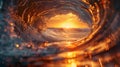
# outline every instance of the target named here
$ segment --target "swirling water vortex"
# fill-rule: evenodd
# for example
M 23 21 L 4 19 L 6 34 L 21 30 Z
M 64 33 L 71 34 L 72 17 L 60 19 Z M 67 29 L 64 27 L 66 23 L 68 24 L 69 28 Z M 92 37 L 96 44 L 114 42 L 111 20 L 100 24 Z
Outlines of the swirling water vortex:
M 24 56 L 41 56 L 39 57 L 40 59 L 49 60 L 61 59 L 65 58 L 84 57 L 82 58 L 92 55 L 94 55 L 104 51 L 107 51 L 117 43 L 119 39 L 119 27 L 118 20 L 119 16 L 117 12 L 115 12 L 115 11 L 112 4 L 111 5 L 111 1 L 107 0 L 66 0 L 68 1 L 62 0 L 29 0 L 31 1 L 25 0 L 16 0 L 18 1 L 11 0 L 12 4 L 11 2 L 10 7 L 8 7 L 9 11 L 8 10 L 10 18 L 8 21 L 8 27 L 12 28 L 13 29 L 14 27 L 14 29 L 11 33 L 11 30 L 7 29 L 8 32 L 9 30 L 10 35 L 8 36 L 12 36 L 13 33 L 14 35 L 14 36 L 9 38 L 16 38 L 20 41 L 19 42 L 15 41 L 14 46 L 10 46 L 18 49 L 11 50 L 8 54 L 4 54 L 4 55 L 13 56 L 11 55 Z M 48 18 L 56 15 L 57 14 L 65 14 L 70 12 L 72 12 L 72 13 L 77 15 L 81 20 L 89 24 L 91 29 L 91 33 L 85 38 L 81 40 L 77 40 L 77 41 L 70 43 L 75 47 L 71 48 L 65 46 L 63 46 L 67 44 L 63 43 L 51 43 L 46 45 L 46 41 L 45 43 L 41 43 L 41 41 L 38 37 L 34 37 L 40 35 L 41 35 L 41 31 L 45 28 L 46 28 L 45 24 L 46 24 L 45 20 L 46 16 Z M 41 28 L 37 29 L 39 28 L 35 25 L 33 24 L 41 25 Z M 37 23 L 36 20 L 41 22 L 42 23 Z M 3 54 L 4 52 L 4 51 L 0 53 Z M 3 36 L 2 36 L 3 38 L 5 37 Z M 60 45 L 63 44 L 62 46 Z M 37 34 L 36 32 L 37 30 Z

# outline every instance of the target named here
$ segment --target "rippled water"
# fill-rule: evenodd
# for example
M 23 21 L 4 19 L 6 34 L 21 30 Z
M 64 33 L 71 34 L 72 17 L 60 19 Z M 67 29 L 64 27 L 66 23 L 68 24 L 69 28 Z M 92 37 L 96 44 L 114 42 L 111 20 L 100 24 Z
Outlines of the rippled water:
M 120 33 L 119 26 L 119 21 L 120 16 L 119 11 L 119 6 L 117 2 L 112 0 L 28 0 L 10 0 L 9 2 L 6 0 L 0 0 L 0 56 L 1 54 L 0 59 L 1 59 L 0 64 L 4 66 L 26 66 L 31 67 L 35 66 L 52 67 L 105 67 L 119 67 L 120 64 L 118 59 L 120 54 L 119 51 L 119 37 L 120 39 L 119 31 Z M 75 29 L 71 29 L 57 28 L 48 28 L 47 25 L 52 25 L 51 22 L 49 24 L 48 21 L 49 19 L 58 15 L 65 15 L 69 13 L 71 13 L 75 15 L 79 18 L 80 22 L 87 24 L 89 26 L 87 30 L 79 28 Z M 90 31 L 89 34 L 86 32 Z M 64 18 L 60 19 L 63 20 Z

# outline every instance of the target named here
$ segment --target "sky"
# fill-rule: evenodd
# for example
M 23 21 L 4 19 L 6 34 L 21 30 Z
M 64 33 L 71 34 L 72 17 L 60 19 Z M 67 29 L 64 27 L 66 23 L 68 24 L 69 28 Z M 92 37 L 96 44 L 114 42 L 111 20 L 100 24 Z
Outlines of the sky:
M 81 21 L 79 17 L 76 15 L 72 13 L 68 13 L 66 14 L 62 14 L 56 15 L 47 20 L 47 27 L 50 28 L 89 28 L 89 25 L 86 23 Z

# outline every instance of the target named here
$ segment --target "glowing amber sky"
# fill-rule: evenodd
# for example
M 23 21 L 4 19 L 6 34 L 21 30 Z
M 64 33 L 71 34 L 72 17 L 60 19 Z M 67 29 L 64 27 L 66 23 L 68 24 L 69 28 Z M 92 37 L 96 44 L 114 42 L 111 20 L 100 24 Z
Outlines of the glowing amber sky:
M 72 13 L 67 13 L 69 14 L 63 14 L 54 16 L 50 18 L 47 22 L 48 22 L 47 25 L 49 28 L 89 28 L 88 24 L 80 21 L 79 17 Z

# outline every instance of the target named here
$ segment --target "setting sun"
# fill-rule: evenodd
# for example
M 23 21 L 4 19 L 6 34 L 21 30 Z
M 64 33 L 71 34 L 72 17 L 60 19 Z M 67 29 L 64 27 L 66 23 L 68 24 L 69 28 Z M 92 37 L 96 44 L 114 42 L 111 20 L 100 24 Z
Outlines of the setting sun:
M 47 23 L 48 21 L 47 26 L 49 28 L 89 28 L 88 24 L 84 22 L 81 21 L 78 16 L 72 13 L 67 13 L 69 14 L 64 14 L 56 15 L 52 17 L 49 19 L 48 19 Z
M 70 22 L 66 22 L 60 25 L 60 26 L 64 28 L 76 28 L 77 27 L 74 23 Z

